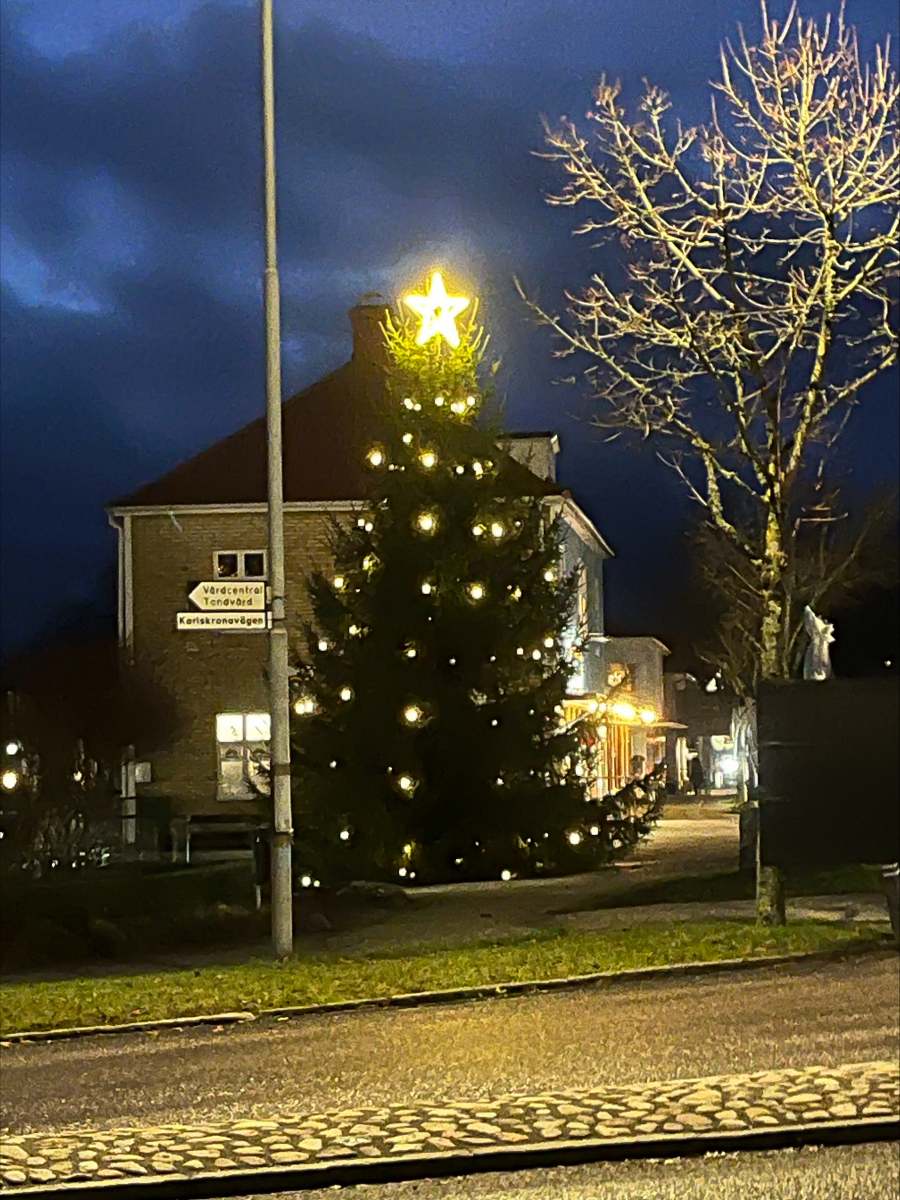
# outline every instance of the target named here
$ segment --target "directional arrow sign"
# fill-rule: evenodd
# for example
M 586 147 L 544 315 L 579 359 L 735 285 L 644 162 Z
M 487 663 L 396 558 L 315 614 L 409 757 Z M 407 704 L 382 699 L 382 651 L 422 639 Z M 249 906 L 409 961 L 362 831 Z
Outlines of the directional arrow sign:
M 224 580 L 212 582 L 200 582 L 189 593 L 189 600 L 201 611 L 261 611 L 265 609 L 266 593 L 266 585 L 264 581 Z

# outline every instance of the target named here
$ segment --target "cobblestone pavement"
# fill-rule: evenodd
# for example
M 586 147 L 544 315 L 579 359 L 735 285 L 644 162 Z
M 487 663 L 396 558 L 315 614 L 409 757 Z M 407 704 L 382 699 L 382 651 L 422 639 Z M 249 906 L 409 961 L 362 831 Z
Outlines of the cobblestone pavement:
M 826 1068 L 791 1069 L 532 1095 L 504 1095 L 492 1100 L 364 1107 L 267 1120 L 241 1119 L 223 1122 L 5 1136 L 0 1144 L 0 1173 L 4 1190 L 91 1179 L 110 1180 L 138 1177 L 190 1175 L 255 1168 L 312 1165 L 340 1160 L 468 1152 L 494 1147 L 530 1146 L 577 1140 L 715 1133 L 891 1116 L 900 1114 L 900 1065 L 885 1061 Z

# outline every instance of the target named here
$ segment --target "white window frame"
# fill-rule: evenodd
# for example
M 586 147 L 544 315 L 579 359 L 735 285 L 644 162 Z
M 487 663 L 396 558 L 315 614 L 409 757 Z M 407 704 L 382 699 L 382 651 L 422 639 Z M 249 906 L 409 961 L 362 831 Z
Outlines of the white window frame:
M 270 745 L 271 729 L 270 714 L 261 712 L 232 711 L 215 714 L 215 729 L 217 764 L 217 799 L 222 800 L 252 799 L 258 794 L 253 785 L 264 794 L 269 794 L 269 782 L 259 771 L 270 766 Z M 269 737 L 254 736 L 264 730 L 268 731 Z M 240 733 L 239 737 L 226 735 L 232 732 Z
M 242 550 L 228 549 L 214 550 L 213 557 L 213 576 L 214 580 L 225 579 L 250 580 L 268 580 L 268 558 L 266 549 L 248 549 Z M 218 561 L 220 555 L 234 555 L 237 559 L 238 569 L 236 575 L 222 576 L 218 574 Z M 261 555 L 263 560 L 263 575 L 247 574 L 245 564 L 247 555 Z

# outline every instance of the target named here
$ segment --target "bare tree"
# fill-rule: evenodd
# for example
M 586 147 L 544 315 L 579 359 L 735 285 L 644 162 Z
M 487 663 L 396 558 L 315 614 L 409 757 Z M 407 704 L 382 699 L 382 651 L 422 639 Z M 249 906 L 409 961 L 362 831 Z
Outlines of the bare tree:
M 597 273 L 581 294 L 568 293 L 565 316 L 550 314 L 520 292 L 540 322 L 551 326 L 562 341 L 557 356 L 587 356 L 586 375 L 597 403 L 595 424 L 657 439 L 662 459 L 678 472 L 722 548 L 721 567 L 733 581 L 732 635 L 749 665 L 742 683 L 789 676 L 796 649 L 795 603 L 799 569 L 816 571 L 816 555 L 798 555 L 797 546 L 840 515 L 839 498 L 829 483 L 827 460 L 863 389 L 897 360 L 898 88 L 887 39 L 868 66 L 861 63 L 855 31 L 840 16 L 819 26 L 791 9 L 783 25 L 771 19 L 763 3 L 761 43 L 725 44 L 708 125 L 689 129 L 669 117 L 669 98 L 646 82 L 634 121 L 620 104 L 620 85 L 601 80 L 589 114 L 596 135 L 590 143 L 568 118 L 548 133 L 549 159 L 560 163 L 567 182 L 551 203 L 595 210 L 576 231 L 618 240 L 621 250 L 606 276 Z M 845 570 L 830 556 L 827 573 Z

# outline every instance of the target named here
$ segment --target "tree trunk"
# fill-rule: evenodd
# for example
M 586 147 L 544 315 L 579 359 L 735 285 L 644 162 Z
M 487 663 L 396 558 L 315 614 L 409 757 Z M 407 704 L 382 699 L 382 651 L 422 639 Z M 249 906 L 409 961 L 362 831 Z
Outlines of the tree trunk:
M 774 504 L 768 515 L 766 532 L 764 584 L 765 590 L 761 635 L 761 651 L 760 673 L 763 680 L 782 678 L 786 675 L 783 650 L 786 643 L 785 626 L 787 615 L 782 586 L 785 556 L 782 546 L 780 522 Z M 756 897 L 758 922 L 767 926 L 786 925 L 784 872 L 778 867 L 762 866 L 759 857 L 759 842 L 760 818 L 757 828 Z

